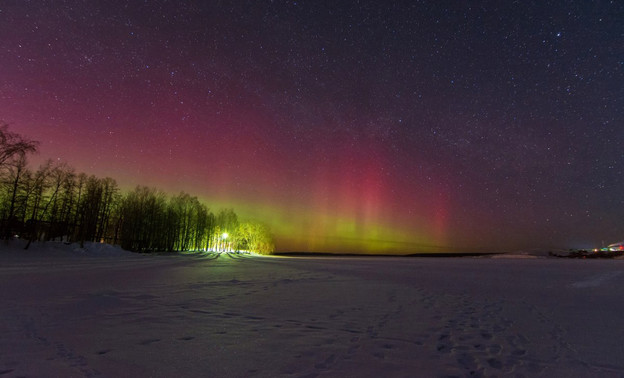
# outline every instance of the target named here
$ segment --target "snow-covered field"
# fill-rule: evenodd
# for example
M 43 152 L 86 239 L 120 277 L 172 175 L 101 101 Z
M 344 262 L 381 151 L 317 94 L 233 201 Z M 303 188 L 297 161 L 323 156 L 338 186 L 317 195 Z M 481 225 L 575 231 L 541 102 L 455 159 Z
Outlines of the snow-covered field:
M 163 377 L 186 376 L 242 377 L 352 377 L 541 376 L 556 377 L 624 376 L 624 260 L 609 260 L 442 258 L 291 258 L 244 256 L 143 256 L 92 244 L 85 249 L 60 244 L 36 245 L 27 251 L 0 243 L 0 376 L 5 377 Z

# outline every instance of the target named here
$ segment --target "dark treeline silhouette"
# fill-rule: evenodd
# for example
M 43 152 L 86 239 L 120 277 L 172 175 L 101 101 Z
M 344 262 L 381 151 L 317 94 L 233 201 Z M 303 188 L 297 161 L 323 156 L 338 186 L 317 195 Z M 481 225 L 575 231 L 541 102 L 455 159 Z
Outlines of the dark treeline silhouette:
M 235 212 L 231 209 L 220 210 L 215 216 L 198 198 L 183 192 L 172 197 L 156 189 L 140 186 L 123 194 L 114 179 L 78 173 L 69 165 L 49 160 L 35 170 L 28 167 L 27 155 L 36 151 L 38 144 L 9 131 L 8 126 L 0 126 L 0 229 L 2 237 L 6 239 L 17 236 L 28 240 L 27 249 L 31 242 L 55 240 L 84 243 L 88 241 L 120 245 L 124 249 L 140 252 L 183 251 L 195 250 L 236 251 L 244 250 L 267 254 L 275 249 L 267 226 L 252 222 L 240 222 Z

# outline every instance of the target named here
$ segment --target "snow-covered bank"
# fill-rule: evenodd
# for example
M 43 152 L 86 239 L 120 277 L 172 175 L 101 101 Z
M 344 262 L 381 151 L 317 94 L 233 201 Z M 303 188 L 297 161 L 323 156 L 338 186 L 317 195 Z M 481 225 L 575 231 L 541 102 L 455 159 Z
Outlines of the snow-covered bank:
M 119 247 L 108 244 L 102 243 L 85 242 L 84 247 L 81 247 L 79 243 L 70 243 L 52 241 L 46 242 L 32 242 L 26 250 L 27 241 L 20 239 L 12 239 L 10 240 L 0 240 L 0 254 L 9 256 L 14 257 L 113 257 L 128 256 L 135 255 L 130 252 L 124 250 Z
M 549 259 L 374 258 L 266 258 L 250 256 L 207 258 L 124 255 L 108 259 L 69 257 L 51 266 L 47 259 L 31 258 L 25 271 L 0 247 L 0 317 L 0 372 L 7 376 L 94 376 L 119 377 L 156 376 L 288 377 L 469 376 L 623 376 L 621 318 L 624 307 L 620 294 L 624 279 L 624 263 L 620 260 L 593 261 Z

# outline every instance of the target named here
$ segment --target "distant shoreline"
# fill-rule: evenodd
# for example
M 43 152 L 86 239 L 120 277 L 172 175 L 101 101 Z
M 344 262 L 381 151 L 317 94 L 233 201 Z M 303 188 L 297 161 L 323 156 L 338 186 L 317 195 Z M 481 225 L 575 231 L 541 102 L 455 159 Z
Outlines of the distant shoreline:
M 274 252 L 272 256 L 299 257 L 369 257 L 373 258 L 380 257 L 391 257 L 395 258 L 410 257 L 482 257 L 505 254 L 502 252 L 447 252 L 449 253 L 441 252 L 423 253 L 401 254 L 376 254 L 354 253 L 341 253 L 319 252 Z

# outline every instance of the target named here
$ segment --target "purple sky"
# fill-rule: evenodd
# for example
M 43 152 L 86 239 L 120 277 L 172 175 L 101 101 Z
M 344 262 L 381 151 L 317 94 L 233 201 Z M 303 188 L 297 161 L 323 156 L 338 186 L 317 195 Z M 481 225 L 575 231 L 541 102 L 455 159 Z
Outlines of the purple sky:
M 42 142 L 35 164 L 48 157 L 68 162 L 80 171 L 115 178 L 124 189 L 140 184 L 159 187 L 173 193 L 184 190 L 205 200 L 214 210 L 231 205 L 241 217 L 263 221 L 272 227 L 278 250 L 397 252 L 478 250 L 485 251 L 540 247 L 583 248 L 624 239 L 624 3 L 616 1 L 461 2 L 399 1 L 391 5 L 377 1 L 233 1 L 229 2 L 169 1 L 34 1 L 5 1 L 0 7 L 0 117 L 15 131 Z

